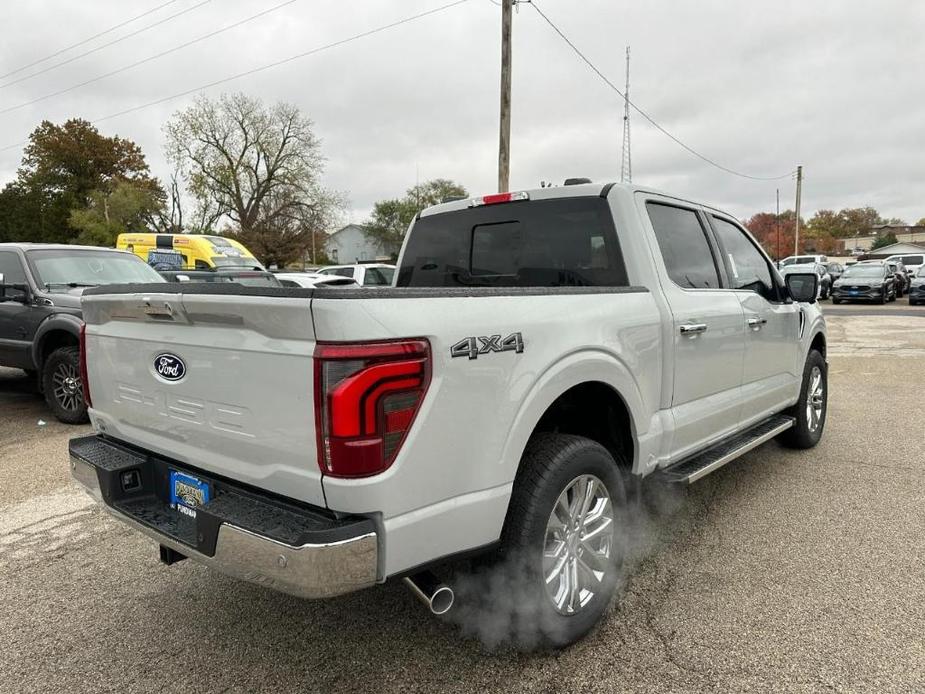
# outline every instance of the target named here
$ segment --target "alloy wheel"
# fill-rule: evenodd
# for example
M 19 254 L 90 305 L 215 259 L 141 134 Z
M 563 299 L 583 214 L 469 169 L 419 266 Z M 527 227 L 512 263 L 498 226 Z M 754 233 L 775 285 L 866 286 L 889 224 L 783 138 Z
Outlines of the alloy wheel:
M 56 400 L 65 411 L 74 412 L 80 409 L 83 404 L 82 386 L 77 368 L 70 364 L 59 362 L 52 376 L 53 392 Z
M 806 407 L 806 419 L 808 428 L 811 432 L 815 432 L 820 425 L 822 417 L 824 405 L 824 384 L 821 370 L 818 366 L 814 366 L 810 374 L 810 383 L 807 390 Z
M 594 475 L 587 474 L 574 478 L 560 494 L 549 517 L 546 529 L 543 562 L 543 572 L 547 594 L 557 612 L 567 615 L 575 614 L 588 604 L 602 588 L 606 574 L 613 566 L 612 555 L 614 548 L 614 513 L 613 504 L 606 486 Z

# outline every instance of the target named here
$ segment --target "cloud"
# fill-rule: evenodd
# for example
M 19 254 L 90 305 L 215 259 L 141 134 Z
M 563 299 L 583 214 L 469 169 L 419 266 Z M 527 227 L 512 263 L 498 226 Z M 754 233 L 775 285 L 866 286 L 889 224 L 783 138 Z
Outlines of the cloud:
M 775 175 L 805 165 L 804 210 L 872 204 L 884 215 L 915 221 L 925 214 L 919 146 L 925 134 L 919 72 L 925 53 L 918 29 L 925 23 L 925 5 L 894 0 L 875 3 L 735 1 L 616 3 L 599 0 L 538 0 L 544 10 L 617 85 L 622 85 L 624 46 L 632 45 L 632 97 L 668 130 L 722 165 L 757 175 Z M 496 181 L 500 11 L 490 0 L 471 0 L 459 7 L 208 91 L 241 90 L 268 100 L 293 102 L 314 120 L 328 160 L 327 185 L 349 194 L 352 220 L 362 219 L 377 199 L 399 195 L 419 178 L 450 177 L 476 192 L 492 191 Z M 24 140 L 41 119 L 95 118 L 179 92 L 438 6 L 442 0 L 359 0 L 348 5 L 334 0 L 301 0 L 253 22 L 127 72 L 0 117 L 6 145 Z M 601 181 L 619 178 L 623 105 L 526 4 L 520 5 L 514 19 L 512 187 L 523 188 L 582 174 Z M 775 189 L 780 188 L 783 207 L 792 206 L 794 181 L 756 182 L 730 176 L 699 161 L 636 116 L 632 116 L 634 180 L 721 206 L 742 217 L 773 208 Z M 169 23 L 0 92 L 0 109 L 21 103 L 110 71 L 258 12 L 247 0 L 214 0 Z M 79 4 L 45 0 L 12 5 L 6 12 L 1 74 L 149 8 L 108 0 Z M 100 123 L 100 130 L 134 139 L 142 146 L 156 175 L 167 177 L 161 125 L 193 98 L 186 97 Z M 196 4 L 196 0 L 182 0 L 106 37 L 111 38 Z M 13 178 L 22 150 L 0 151 L 0 183 Z

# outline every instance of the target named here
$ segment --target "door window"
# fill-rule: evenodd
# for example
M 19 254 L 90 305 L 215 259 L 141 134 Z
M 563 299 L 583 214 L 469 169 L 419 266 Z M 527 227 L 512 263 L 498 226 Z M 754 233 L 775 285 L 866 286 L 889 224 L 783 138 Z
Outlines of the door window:
M 705 231 L 696 212 L 692 210 L 656 203 L 647 203 L 647 209 L 669 276 L 674 283 L 684 288 L 698 289 L 703 288 L 715 289 L 720 287 L 718 271 Z
M 730 288 L 754 291 L 770 301 L 776 300 L 776 289 L 767 260 L 742 229 L 726 220 L 714 216 L 713 221 L 719 240 L 724 249 L 730 278 Z
M 26 283 L 26 279 L 21 259 L 16 252 L 9 251 L 0 252 L 0 274 L 4 274 L 4 284 L 22 284 Z

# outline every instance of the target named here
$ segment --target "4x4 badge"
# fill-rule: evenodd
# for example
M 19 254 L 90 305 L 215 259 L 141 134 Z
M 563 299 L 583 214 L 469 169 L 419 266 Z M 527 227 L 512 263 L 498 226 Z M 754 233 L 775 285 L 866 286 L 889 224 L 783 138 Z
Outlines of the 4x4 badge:
M 477 359 L 478 356 L 494 352 L 512 351 L 521 354 L 524 350 L 524 342 L 520 332 L 516 332 L 502 339 L 500 334 L 487 336 L 469 337 L 462 339 L 451 347 L 451 357 L 467 357 L 471 360 Z

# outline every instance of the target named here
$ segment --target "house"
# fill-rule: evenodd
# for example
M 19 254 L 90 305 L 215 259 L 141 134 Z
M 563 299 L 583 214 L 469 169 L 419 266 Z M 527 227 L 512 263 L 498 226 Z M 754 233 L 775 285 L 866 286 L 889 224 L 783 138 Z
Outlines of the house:
M 881 236 L 888 233 L 893 233 L 896 237 L 898 242 L 925 243 L 925 226 L 913 225 L 878 225 L 871 228 L 863 235 L 846 238 L 839 240 L 846 254 L 855 248 L 868 251 L 876 240 Z
M 923 235 L 923 243 L 919 244 L 904 242 L 900 242 L 879 248 L 869 252 L 862 256 L 863 259 L 883 259 L 895 255 L 902 255 L 925 254 L 925 235 Z
M 390 260 L 398 253 L 399 247 L 388 244 L 384 244 L 374 238 L 368 236 L 364 226 L 357 224 L 350 224 L 330 234 L 325 243 L 325 251 L 332 262 L 340 264 L 351 264 L 359 261 L 380 260 Z

